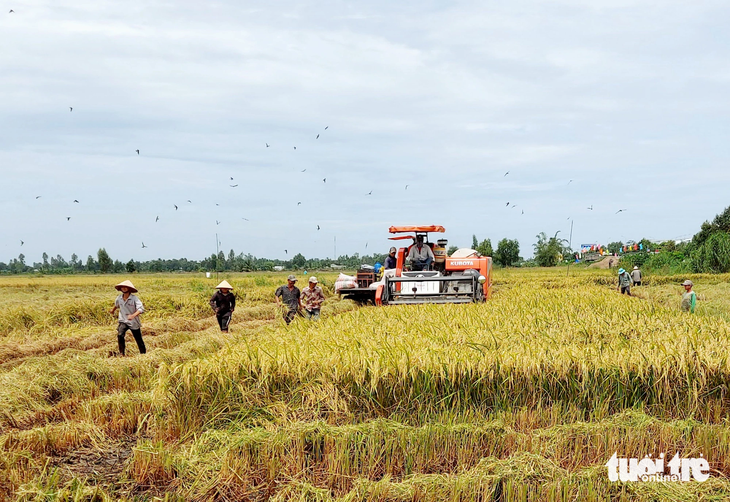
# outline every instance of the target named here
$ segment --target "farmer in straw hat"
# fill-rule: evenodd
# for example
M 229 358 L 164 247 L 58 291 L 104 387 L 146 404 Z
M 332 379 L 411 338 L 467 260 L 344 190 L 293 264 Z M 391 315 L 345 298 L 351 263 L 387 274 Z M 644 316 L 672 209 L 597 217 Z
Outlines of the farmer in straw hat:
M 137 296 L 132 294 L 138 291 L 128 279 L 115 286 L 115 287 L 121 294 L 116 298 L 114 306 L 109 313 L 114 314 L 119 308 L 118 327 L 118 343 L 120 354 L 125 356 L 125 337 L 127 329 L 131 331 L 139 349 L 140 354 L 145 354 L 146 350 L 141 331 L 141 323 L 139 317 L 144 311 L 143 304 Z
M 210 298 L 210 304 L 215 312 L 222 333 L 228 333 L 230 321 L 235 308 L 235 295 L 231 292 L 233 288 L 228 282 L 224 280 L 216 288 L 218 291 Z

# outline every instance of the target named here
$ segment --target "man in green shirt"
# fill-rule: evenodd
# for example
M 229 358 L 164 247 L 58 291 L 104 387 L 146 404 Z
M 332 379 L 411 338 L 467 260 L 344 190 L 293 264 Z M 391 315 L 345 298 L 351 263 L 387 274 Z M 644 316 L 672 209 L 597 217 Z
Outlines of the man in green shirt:
M 680 285 L 684 286 L 685 290 L 682 296 L 681 305 L 681 311 L 687 312 L 694 313 L 696 305 L 696 293 L 692 290 L 693 286 L 693 282 L 690 280 L 686 280 Z
M 630 288 L 633 282 L 629 273 L 622 268 L 620 268 L 618 272 L 618 285 L 617 289 L 623 294 L 628 294 L 626 295 L 631 296 Z

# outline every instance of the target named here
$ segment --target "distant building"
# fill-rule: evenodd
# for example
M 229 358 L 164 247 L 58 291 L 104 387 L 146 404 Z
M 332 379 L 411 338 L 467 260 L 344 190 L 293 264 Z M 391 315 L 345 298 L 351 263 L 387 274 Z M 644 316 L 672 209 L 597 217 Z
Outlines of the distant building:
M 286 268 L 283 266 L 274 266 L 273 269 L 275 271 L 282 271 Z
M 330 266 L 331 268 L 336 270 L 345 269 L 345 266 L 336 264 L 330 264 Z

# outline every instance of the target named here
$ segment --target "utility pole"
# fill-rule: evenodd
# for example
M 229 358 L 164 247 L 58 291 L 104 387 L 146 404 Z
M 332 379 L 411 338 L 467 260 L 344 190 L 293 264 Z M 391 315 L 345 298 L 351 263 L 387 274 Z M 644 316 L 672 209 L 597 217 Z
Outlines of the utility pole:
M 574 258 L 572 247 L 572 240 L 573 224 L 573 220 L 571 220 L 571 226 L 569 240 L 569 246 L 571 253 L 571 259 L 569 262 L 567 270 L 566 277 L 569 275 L 569 271 L 571 263 L 573 262 Z

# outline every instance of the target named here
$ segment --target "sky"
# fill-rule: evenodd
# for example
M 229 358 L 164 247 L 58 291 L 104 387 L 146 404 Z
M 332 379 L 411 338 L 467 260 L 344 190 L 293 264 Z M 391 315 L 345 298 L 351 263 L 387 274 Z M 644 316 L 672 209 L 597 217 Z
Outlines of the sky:
M 301 252 L 306 258 L 387 252 L 390 225 L 443 224 L 450 245 L 469 247 L 473 238 L 518 239 L 522 256 L 531 257 L 538 232 L 569 239 L 573 223 L 572 244 L 689 238 L 728 205 L 730 109 L 729 4 L 724 1 L 627 0 L 401 1 L 342 2 L 334 1 L 205 2 L 0 0 L 0 262 L 25 254 L 27 263 L 41 261 L 41 254 L 87 257 L 103 246 L 113 259 L 204 258 L 219 248 L 282 260 Z

